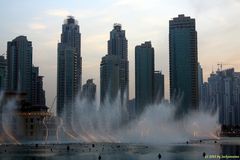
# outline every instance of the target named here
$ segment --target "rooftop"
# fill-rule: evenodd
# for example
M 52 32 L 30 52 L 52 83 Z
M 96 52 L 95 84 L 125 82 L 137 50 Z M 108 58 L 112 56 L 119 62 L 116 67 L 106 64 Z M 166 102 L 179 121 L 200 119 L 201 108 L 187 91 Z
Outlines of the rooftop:
M 64 21 L 64 24 L 73 24 L 77 25 L 78 23 L 78 21 L 73 17 L 75 16 L 70 16 L 72 15 L 68 16 L 67 17 Z
M 114 23 L 114 29 L 121 30 L 121 24 L 119 23 Z

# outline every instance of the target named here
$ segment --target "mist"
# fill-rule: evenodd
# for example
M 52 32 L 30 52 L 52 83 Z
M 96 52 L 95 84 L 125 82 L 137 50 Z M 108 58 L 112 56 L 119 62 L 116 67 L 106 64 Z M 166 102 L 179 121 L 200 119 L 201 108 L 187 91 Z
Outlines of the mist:
M 219 137 L 217 133 L 221 127 L 218 123 L 218 112 L 214 113 L 205 111 L 198 111 L 190 112 L 181 119 L 175 119 L 176 106 L 171 104 L 165 103 L 154 104 L 146 106 L 146 107 L 143 113 L 134 119 L 130 119 L 130 117 L 127 104 L 122 103 L 119 93 L 115 100 L 111 100 L 107 97 L 103 104 L 99 104 L 95 101 L 91 102 L 87 101 L 87 98 L 76 98 L 75 102 L 72 106 L 72 122 L 70 126 L 68 122 L 67 124 L 64 114 L 56 123 L 56 134 L 53 136 L 49 136 L 48 129 L 48 120 L 54 117 L 44 118 L 42 122 L 46 129 L 46 135 L 41 139 L 43 139 L 42 143 L 65 143 L 69 142 L 80 143 L 94 143 L 98 142 L 117 143 L 133 143 L 156 144 L 184 143 L 187 141 L 194 139 L 215 139 Z M 21 140 L 13 136 L 15 132 L 19 132 L 13 128 L 15 128 L 12 120 L 17 107 L 14 99 L 10 100 L 2 106 L 2 115 L 1 122 L 3 130 L 5 136 L 1 136 L 1 138 L 5 137 L 5 139 L 1 139 L 2 143 L 7 142 L 18 144 L 20 143 L 30 143 Z M 1 102 L 3 101 L 1 96 Z
M 180 143 L 185 142 L 191 139 L 212 138 L 218 138 L 217 133 L 220 128 L 218 122 L 218 112 L 214 113 L 205 111 L 193 111 L 185 115 L 184 118 L 176 120 L 175 118 L 176 108 L 174 105 L 164 103 L 148 105 L 141 115 L 134 119 L 129 119 L 128 106 L 125 104 L 121 105 L 121 99 L 119 93 L 115 100 L 110 102 L 107 97 L 104 103 L 99 105 L 95 102 L 90 103 L 85 99 L 77 100 L 73 108 L 76 110 L 73 113 L 74 120 L 73 121 L 73 130 L 81 136 L 80 141 L 85 142 L 109 142 L 132 143 L 148 143 L 153 144 L 176 143 Z

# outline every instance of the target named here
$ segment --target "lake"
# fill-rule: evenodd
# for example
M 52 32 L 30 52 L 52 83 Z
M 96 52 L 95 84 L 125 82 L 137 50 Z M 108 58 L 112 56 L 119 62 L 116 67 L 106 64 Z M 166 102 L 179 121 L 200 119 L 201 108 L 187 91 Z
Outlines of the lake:
M 166 160 L 184 160 L 219 159 L 233 159 L 231 160 L 240 159 L 238 157 L 240 154 L 240 138 L 223 138 L 219 140 L 210 139 L 204 140 L 192 140 L 188 142 L 172 144 L 163 144 L 159 145 L 141 144 L 115 143 L 76 143 L 54 144 L 42 144 L 38 143 L 17 145 L 11 144 L 0 144 L 0 159 L 3 160 L 67 160 L 133 160 L 159 160 L 157 159 Z

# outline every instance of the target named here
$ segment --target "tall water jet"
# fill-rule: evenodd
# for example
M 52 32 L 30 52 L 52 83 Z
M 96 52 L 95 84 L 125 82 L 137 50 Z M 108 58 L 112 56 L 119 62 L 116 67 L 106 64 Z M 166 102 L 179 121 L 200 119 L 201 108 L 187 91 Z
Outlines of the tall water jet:
M 78 136 L 79 142 L 115 142 L 138 143 L 169 143 L 184 142 L 187 140 L 197 138 L 217 138 L 216 130 L 218 130 L 219 126 L 217 122 L 217 114 L 213 115 L 203 111 L 189 112 L 184 118 L 175 120 L 176 106 L 166 103 L 154 104 L 147 106 L 145 111 L 136 119 L 127 121 L 127 123 L 122 123 L 128 113 L 126 109 L 123 109 L 128 107 L 127 106 L 123 106 L 120 99 L 120 95 L 118 95 L 116 99 L 112 101 L 107 100 L 106 98 L 105 103 L 98 105 L 95 103 L 90 103 L 84 98 L 76 100 L 74 106 L 75 110 L 74 112 L 75 120 L 73 123 L 73 129 Z

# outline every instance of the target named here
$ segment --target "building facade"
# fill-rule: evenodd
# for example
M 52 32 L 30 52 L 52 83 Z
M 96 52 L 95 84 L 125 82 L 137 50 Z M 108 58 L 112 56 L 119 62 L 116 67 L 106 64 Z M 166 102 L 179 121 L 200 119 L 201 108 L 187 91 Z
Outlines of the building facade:
M 0 56 L 0 91 L 6 90 L 7 88 L 7 61 L 4 56 Z
M 7 71 L 8 77 L 8 90 L 11 91 L 23 92 L 27 94 L 27 98 L 26 98 L 28 102 L 32 102 L 32 93 L 31 95 L 32 89 L 32 42 L 27 40 L 27 36 L 19 36 L 7 44 L 7 57 L 8 73 Z
M 43 88 L 43 76 L 40 76 L 39 73 L 39 67 L 34 67 L 33 65 L 32 70 L 32 105 L 35 106 L 35 105 L 37 106 L 41 105 L 39 106 L 46 106 L 45 93 L 44 89 Z
M 101 86 L 100 93 L 100 98 L 102 104 L 103 102 L 104 104 L 105 100 L 114 101 L 119 93 L 120 85 L 120 60 L 118 56 L 114 55 L 107 55 L 102 58 L 102 59 L 100 67 L 100 88 Z
M 240 126 L 240 73 L 236 72 L 235 72 L 233 68 L 224 70 L 219 70 L 215 73 L 212 73 L 208 79 L 208 83 L 205 83 L 206 88 L 205 93 L 203 96 L 204 102 L 215 111 L 219 110 L 219 123 L 223 126 Z
M 136 114 L 138 115 L 142 113 L 147 105 L 152 104 L 154 99 L 154 49 L 151 44 L 151 42 L 146 42 L 142 44 L 135 47 L 135 89 L 136 105 L 135 110 L 136 108 Z
M 203 102 L 202 101 L 201 97 L 202 93 L 203 81 L 203 70 L 199 62 L 198 65 L 198 89 L 199 103 Z
M 76 53 L 74 52 L 74 48 L 66 46 L 62 44 L 58 44 L 58 67 L 57 96 L 57 115 L 60 117 L 64 118 L 67 122 L 71 123 L 72 117 L 73 104 L 78 91 L 78 89 L 76 83 L 76 62 L 77 58 L 76 57 Z
M 190 110 L 197 109 L 198 105 L 198 61 L 197 38 L 197 34 L 195 26 L 195 19 L 190 18 L 183 15 L 179 15 L 179 16 L 169 21 L 169 64 L 170 70 L 169 68 L 170 74 L 170 98 L 171 102 L 179 101 L 178 110 L 179 111 L 177 116 L 182 116 Z
M 110 38 L 108 41 L 108 53 L 104 58 L 103 56 L 100 68 L 100 70 L 101 76 L 100 74 L 101 96 L 101 103 L 103 103 L 106 98 L 107 95 L 110 95 L 111 100 L 112 99 L 116 98 L 116 94 L 117 96 L 119 91 L 120 93 L 122 103 L 126 103 L 122 101 L 124 100 L 127 103 L 129 95 L 129 72 L 128 51 L 128 42 L 125 35 L 125 30 L 122 30 L 122 28 L 121 24 L 114 23 L 113 29 L 110 33 Z M 116 66 L 111 66 L 114 64 Z M 114 74 L 115 75 L 110 75 L 110 74 Z M 115 81 L 112 80 L 115 79 Z
M 71 123 L 72 116 L 72 112 L 74 100 L 76 97 L 81 88 L 82 70 L 81 46 L 81 35 L 79 31 L 79 26 L 77 21 L 72 16 L 68 16 L 64 23 L 62 26 L 61 42 L 59 44 L 58 42 L 57 76 L 57 115 L 61 117 L 64 115 L 66 116 L 68 122 Z
M 78 21 L 72 16 L 68 16 L 66 20 L 65 18 L 64 24 L 62 26 L 61 43 L 62 44 L 66 45 L 64 46 L 72 47 L 76 53 L 76 82 L 75 82 L 78 89 L 78 91 L 80 91 L 82 83 L 82 65 L 81 48 L 81 37 L 80 28 L 78 24 Z
M 135 100 L 136 99 L 130 99 L 128 102 L 128 114 L 129 112 L 128 116 L 129 115 L 128 119 L 131 120 L 135 119 L 136 117 L 136 112 L 135 107 L 136 109 Z
M 93 79 L 88 79 L 86 83 L 86 84 L 83 85 L 82 90 L 82 98 L 83 96 L 86 100 L 87 99 L 88 102 L 91 103 L 95 100 L 96 96 L 96 84 L 93 83 Z
M 162 72 L 158 71 L 155 71 L 154 74 L 154 95 L 153 99 L 154 103 L 158 103 L 157 104 L 161 102 L 162 102 L 162 101 L 164 98 L 164 74 L 163 76 Z

